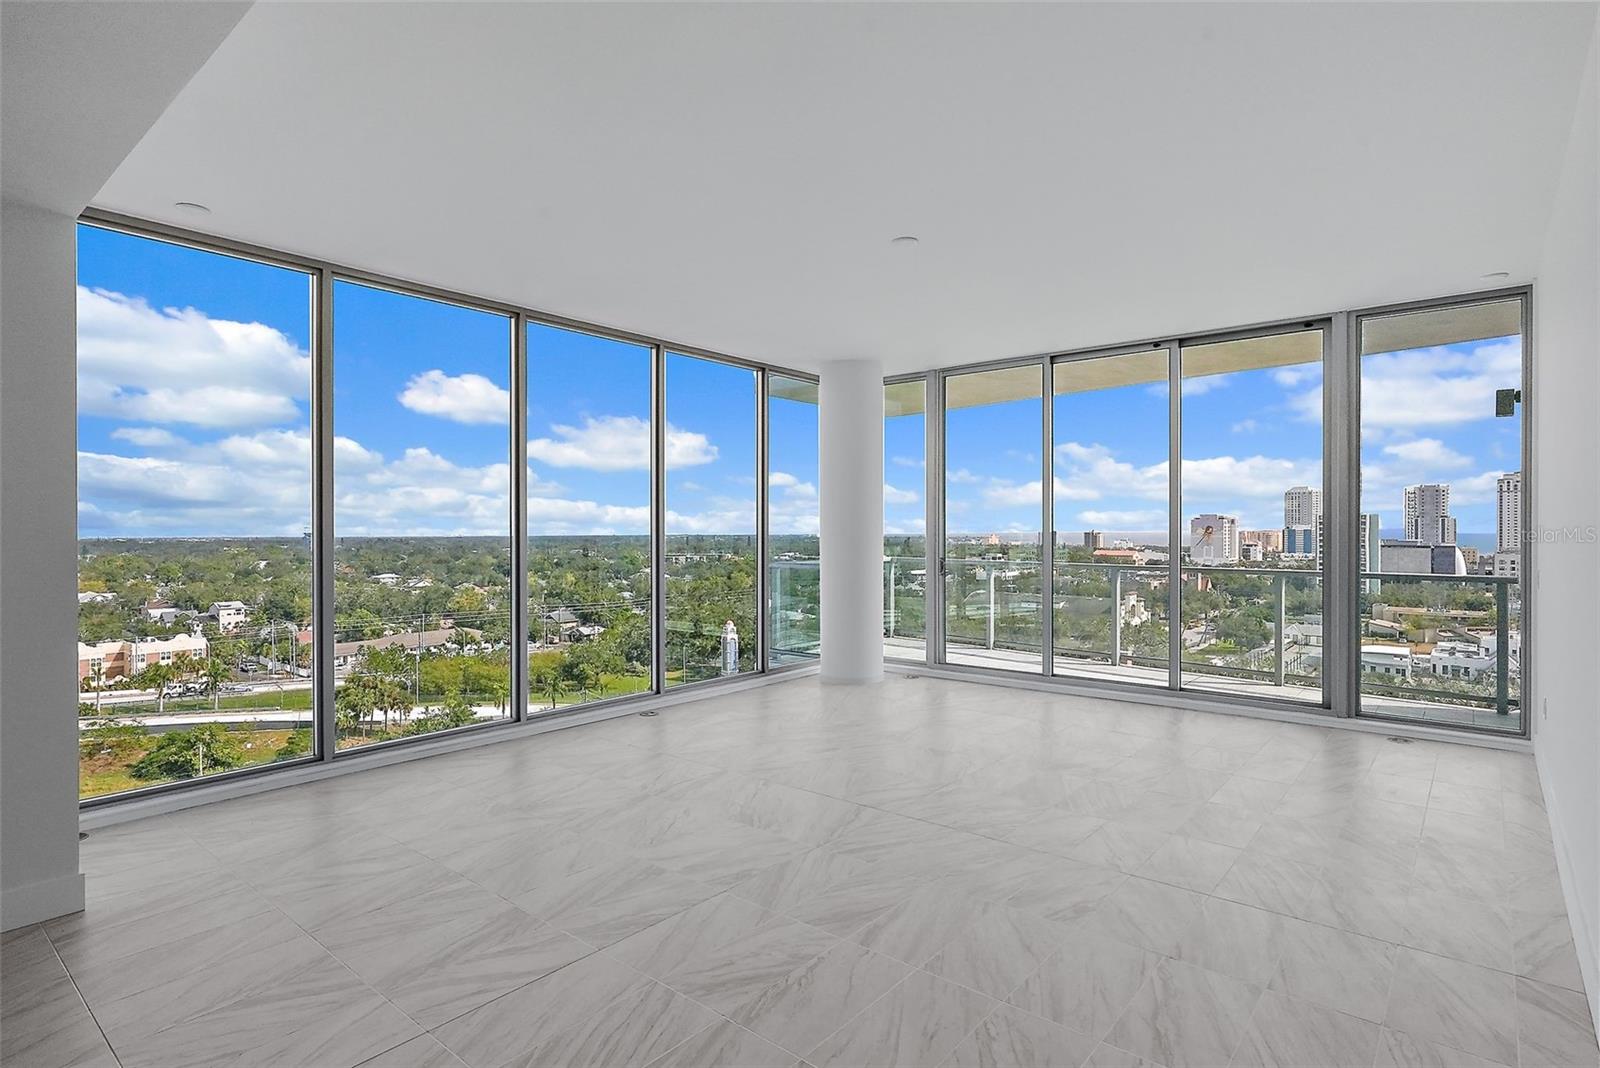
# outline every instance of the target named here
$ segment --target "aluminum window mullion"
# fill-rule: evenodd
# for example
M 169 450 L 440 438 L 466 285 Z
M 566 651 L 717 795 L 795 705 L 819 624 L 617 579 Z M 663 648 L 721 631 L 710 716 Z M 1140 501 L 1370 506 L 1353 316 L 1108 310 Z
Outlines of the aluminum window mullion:
M 770 650 L 769 615 L 772 607 L 769 603 L 770 592 L 769 529 L 770 430 L 769 409 L 770 383 L 767 370 L 757 369 L 756 374 L 756 417 L 755 422 L 757 479 L 756 554 L 756 673 L 764 673 L 768 668 Z
M 651 424 L 651 584 L 652 648 L 651 689 L 656 694 L 665 694 L 666 650 L 666 495 L 665 445 L 666 429 L 666 398 L 665 347 L 659 343 L 652 345 Z
M 1324 344 L 1324 500 L 1322 536 L 1326 541 L 1323 557 L 1324 640 L 1323 701 L 1335 716 L 1354 717 L 1359 700 L 1359 529 L 1361 509 L 1359 461 L 1359 362 L 1351 316 L 1341 312 L 1332 318 Z M 1375 571 L 1378 563 L 1368 561 Z
M 1181 691 L 1181 669 L 1182 517 L 1181 344 L 1175 339 L 1168 344 L 1169 380 L 1169 485 L 1168 489 L 1169 531 L 1168 651 L 1169 655 L 1168 690 Z
M 929 372 L 925 378 L 924 397 L 925 465 L 925 546 L 924 619 L 925 662 L 929 667 L 944 664 L 945 598 L 945 514 L 944 397 L 943 380 L 938 372 Z
M 528 495 L 527 464 L 527 423 L 529 374 L 526 317 L 519 312 L 512 317 L 511 372 L 512 391 L 511 434 L 511 518 L 512 536 L 510 556 L 511 572 L 511 601 L 510 610 L 512 718 L 516 723 L 526 721 L 530 704 L 528 661 L 529 610 L 527 501 Z
M 1041 414 L 1041 520 L 1040 533 L 1041 657 L 1041 671 L 1044 677 L 1054 676 L 1054 558 L 1055 538 L 1054 515 L 1054 476 L 1053 453 L 1054 442 L 1053 397 L 1054 362 L 1049 359 L 1042 361 L 1041 376 L 1042 401 Z
M 312 533 L 313 724 L 318 758 L 323 761 L 332 760 L 337 750 L 336 685 L 334 674 L 335 572 L 335 518 L 333 392 L 334 329 L 334 274 L 325 268 L 313 272 L 315 282 L 312 423 L 313 484 Z

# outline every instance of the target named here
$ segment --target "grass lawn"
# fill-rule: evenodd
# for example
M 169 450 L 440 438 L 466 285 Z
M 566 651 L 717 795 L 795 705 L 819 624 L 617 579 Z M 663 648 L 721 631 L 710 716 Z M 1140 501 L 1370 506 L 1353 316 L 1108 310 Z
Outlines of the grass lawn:
M 152 736 L 148 747 L 137 749 L 126 755 L 102 754 L 87 757 L 80 755 L 80 797 L 91 797 L 149 786 L 158 784 L 155 780 L 144 780 L 133 778 L 128 769 L 142 758 L 154 745 L 158 736 Z M 286 730 L 249 731 L 249 738 L 243 743 L 246 747 L 246 760 L 240 767 L 247 767 L 271 762 L 287 739 L 290 732 Z

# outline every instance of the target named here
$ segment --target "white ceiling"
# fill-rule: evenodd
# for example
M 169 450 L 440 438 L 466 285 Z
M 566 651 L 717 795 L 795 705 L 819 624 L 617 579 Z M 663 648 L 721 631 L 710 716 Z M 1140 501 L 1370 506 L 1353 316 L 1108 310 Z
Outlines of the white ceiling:
M 98 194 L 98 206 L 187 225 L 174 200 L 208 203 L 208 231 L 798 368 L 846 357 L 881 356 L 888 372 L 1216 327 L 1485 287 L 1484 272 L 1531 278 L 1572 116 L 1594 5 L 683 5 L 256 4 Z M 907 232 L 922 239 L 912 250 L 889 245 Z

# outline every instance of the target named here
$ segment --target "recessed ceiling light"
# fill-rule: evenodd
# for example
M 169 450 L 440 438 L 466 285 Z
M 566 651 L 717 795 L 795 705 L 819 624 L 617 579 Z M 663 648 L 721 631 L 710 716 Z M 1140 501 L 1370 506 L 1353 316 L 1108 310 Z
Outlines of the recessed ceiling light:
M 1492 281 L 1502 280 L 1509 277 L 1509 272 L 1505 271 L 1495 271 L 1481 275 L 1481 280 Z
M 210 208 L 203 204 L 197 202 L 183 201 L 175 202 L 174 207 L 187 214 L 202 216 L 211 214 Z
M 908 235 L 903 235 L 892 238 L 891 244 L 902 247 L 911 247 L 918 244 L 919 240 L 916 236 Z

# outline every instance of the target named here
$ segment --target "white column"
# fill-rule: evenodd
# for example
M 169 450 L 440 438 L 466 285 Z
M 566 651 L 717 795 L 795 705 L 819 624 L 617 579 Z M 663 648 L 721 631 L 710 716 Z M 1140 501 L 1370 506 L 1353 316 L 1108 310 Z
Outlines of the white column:
M 0 261 L 0 520 L 0 832 L 0 926 L 7 929 L 83 909 L 84 888 L 78 865 L 76 616 L 75 221 L 70 217 L 7 200 L 0 204 L 0 225 L 6 255 Z
M 875 359 L 829 361 L 821 370 L 819 390 L 821 566 L 821 672 L 824 682 L 864 682 L 882 678 L 883 580 L 883 396 L 881 363 Z

